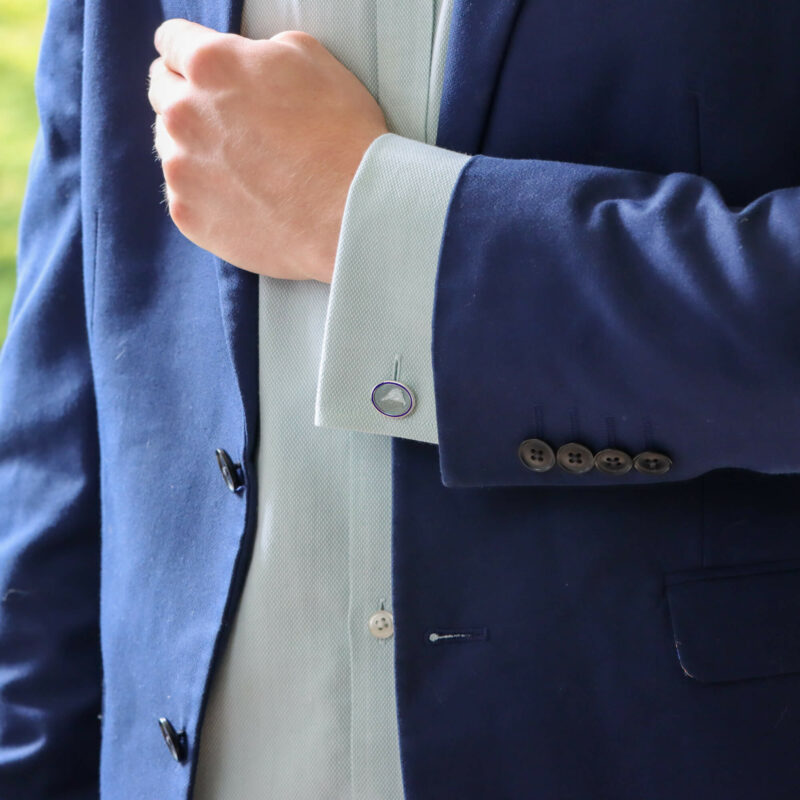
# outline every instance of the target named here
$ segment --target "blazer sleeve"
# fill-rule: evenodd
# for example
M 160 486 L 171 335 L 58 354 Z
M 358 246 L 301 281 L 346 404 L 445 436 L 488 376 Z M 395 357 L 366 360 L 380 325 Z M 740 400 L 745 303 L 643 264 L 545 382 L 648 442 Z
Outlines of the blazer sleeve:
M 728 206 L 714 182 L 690 173 L 657 174 L 573 163 L 476 155 L 463 167 L 450 199 L 439 259 L 433 317 L 432 352 L 442 481 L 448 486 L 626 485 L 688 479 L 717 468 L 738 468 L 767 473 L 800 473 L 800 186 L 778 188 L 739 208 Z M 579 475 L 558 467 L 538 472 L 526 467 L 519 446 L 528 439 L 539 439 L 555 450 L 576 441 L 594 453 L 612 447 L 632 456 L 653 451 L 672 460 L 669 472 L 629 470 L 612 476 L 595 468 Z
M 17 287 L 12 305 L 7 338 L 0 352 L 0 797 L 33 800 L 82 800 L 97 797 L 100 737 L 101 669 L 99 634 L 99 520 L 97 423 L 88 349 L 82 268 L 83 242 L 80 193 L 80 130 L 83 26 L 83 1 L 50 2 L 34 84 L 40 122 L 30 162 L 18 234 Z

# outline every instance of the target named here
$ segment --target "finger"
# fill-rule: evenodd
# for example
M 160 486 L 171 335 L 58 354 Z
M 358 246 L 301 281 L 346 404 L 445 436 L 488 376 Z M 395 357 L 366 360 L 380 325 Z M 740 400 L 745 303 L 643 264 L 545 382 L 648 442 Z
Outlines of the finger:
M 170 69 L 167 65 L 163 57 L 157 57 L 150 65 L 148 80 L 148 99 L 153 110 L 158 114 L 162 114 L 165 108 L 171 103 L 186 92 L 186 80 L 179 74 Z
M 154 36 L 154 44 L 158 52 L 163 56 L 168 67 L 183 76 L 188 77 L 188 62 L 194 52 L 201 43 L 217 38 L 220 34 L 215 30 L 191 21 L 179 18 L 165 20 L 156 30 Z
M 154 136 L 154 148 L 155 154 L 158 160 L 163 161 L 169 158 L 176 148 L 176 144 L 165 128 L 162 115 L 157 115 L 153 126 Z

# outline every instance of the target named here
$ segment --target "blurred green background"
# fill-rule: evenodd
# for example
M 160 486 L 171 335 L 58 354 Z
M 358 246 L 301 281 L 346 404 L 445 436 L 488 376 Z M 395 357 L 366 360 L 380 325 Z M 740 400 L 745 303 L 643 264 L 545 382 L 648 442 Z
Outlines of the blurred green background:
M 17 228 L 29 162 L 38 125 L 33 86 L 35 70 L 47 6 L 46 0 L 0 0 L 0 344 L 5 339 L 8 317 L 15 284 Z M 71 0 L 52 0 L 56 2 L 71 2 Z

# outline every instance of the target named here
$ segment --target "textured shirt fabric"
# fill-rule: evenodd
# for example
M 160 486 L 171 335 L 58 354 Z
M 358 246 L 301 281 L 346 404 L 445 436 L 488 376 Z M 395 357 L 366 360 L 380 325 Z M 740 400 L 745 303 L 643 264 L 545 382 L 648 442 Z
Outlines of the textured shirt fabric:
M 317 390 L 315 424 L 397 436 L 433 443 L 438 443 L 431 349 L 431 326 L 435 289 L 436 267 L 448 200 L 458 175 L 470 157 L 393 133 L 377 137 L 363 157 L 349 193 L 337 252 L 342 268 L 334 271 Z M 394 377 L 396 362 L 398 380 L 407 384 L 414 394 L 415 408 L 407 417 L 393 418 L 377 413 L 370 403 L 371 388 L 378 382 Z
M 244 4 L 242 35 L 264 39 L 284 29 L 302 29 L 312 34 L 358 76 L 382 107 L 391 133 L 378 138 L 365 154 L 348 193 L 332 284 L 259 278 L 260 437 L 258 451 L 258 520 L 253 555 L 231 634 L 212 682 L 201 738 L 194 797 L 203 800 L 358 798 L 365 800 L 400 800 L 403 796 L 395 700 L 393 638 L 378 639 L 369 632 L 368 618 L 381 607 L 391 612 L 391 434 L 436 441 L 430 353 L 430 322 L 436 265 L 446 206 L 463 157 L 425 143 L 435 138 L 451 0 L 366 0 L 338 5 L 320 0 L 250 0 Z M 406 420 L 385 419 L 369 403 L 372 384 L 393 377 L 394 362 L 417 396 L 419 408 Z M 411 198 L 426 204 L 428 223 L 411 231 L 402 212 Z M 373 332 L 371 347 L 359 350 L 366 329 Z M 424 197 L 409 179 L 425 177 Z M 358 364 L 357 372 L 347 373 L 347 363 Z

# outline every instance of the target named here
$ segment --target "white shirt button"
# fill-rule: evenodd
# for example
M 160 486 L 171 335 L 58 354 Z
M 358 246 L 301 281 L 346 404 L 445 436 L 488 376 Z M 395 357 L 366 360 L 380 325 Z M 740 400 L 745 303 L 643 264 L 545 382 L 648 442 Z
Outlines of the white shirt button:
M 380 610 L 371 615 L 368 624 L 370 632 L 377 638 L 384 639 L 393 636 L 393 615 L 389 612 L 385 610 Z

